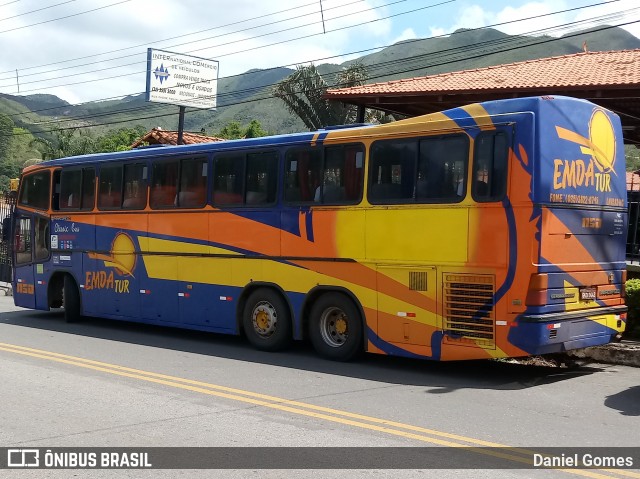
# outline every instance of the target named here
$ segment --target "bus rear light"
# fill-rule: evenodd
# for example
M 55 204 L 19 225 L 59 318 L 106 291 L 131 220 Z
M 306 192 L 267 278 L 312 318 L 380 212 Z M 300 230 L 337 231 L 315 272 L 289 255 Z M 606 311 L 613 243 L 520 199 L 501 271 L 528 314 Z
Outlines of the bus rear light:
M 527 295 L 526 300 L 526 306 L 541 306 L 546 305 L 547 301 L 547 290 L 537 291 L 532 291 L 530 290 Z
M 530 279 L 529 290 L 546 290 L 548 287 L 548 275 L 542 273 L 540 274 L 533 274 Z

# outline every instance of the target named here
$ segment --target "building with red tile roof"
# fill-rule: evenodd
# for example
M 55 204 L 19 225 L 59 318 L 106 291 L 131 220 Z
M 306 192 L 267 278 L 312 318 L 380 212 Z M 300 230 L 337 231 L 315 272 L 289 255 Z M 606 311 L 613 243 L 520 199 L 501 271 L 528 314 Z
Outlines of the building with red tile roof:
M 145 144 L 154 145 L 160 144 L 169 145 L 177 145 L 178 135 L 177 131 L 164 130 L 160 128 L 153 128 L 152 130 L 132 144 L 131 147 L 135 148 Z M 222 138 L 211 137 L 200 134 L 187 132 L 183 132 L 183 144 L 191 144 L 224 141 Z
M 596 52 L 585 52 L 487 67 L 372 84 L 348 88 L 328 90 L 324 97 L 367 108 L 412 116 L 434 112 L 476 102 L 506 98 L 543 95 L 564 95 L 587 99 L 619 114 L 625 131 L 625 139 L 640 143 L 640 49 Z
M 626 177 L 627 191 L 640 191 L 640 171 L 626 171 Z

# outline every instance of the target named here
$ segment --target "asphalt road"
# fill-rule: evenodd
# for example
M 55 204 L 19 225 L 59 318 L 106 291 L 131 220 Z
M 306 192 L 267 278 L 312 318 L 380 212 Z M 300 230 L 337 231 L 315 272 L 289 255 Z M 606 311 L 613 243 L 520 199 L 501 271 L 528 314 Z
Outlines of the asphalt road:
M 13 308 L 12 297 L 0 297 L 0 447 L 257 447 L 364 447 L 507 446 L 534 449 L 544 447 L 640 447 L 640 368 L 595 364 L 569 369 L 491 362 L 435 363 L 367 355 L 357 362 L 344 364 L 318 359 L 309 345 L 302 342 L 286 353 L 263 353 L 254 350 L 241 338 L 94 319 L 68 325 L 60 312 L 37 312 Z M 609 471 L 457 470 L 341 470 L 338 460 L 322 471 L 255 470 L 207 471 L 170 470 L 134 471 L 11 471 L 14 477 L 83 477 L 308 477 L 450 477 L 640 477 L 639 471 L 627 471 L 624 476 Z

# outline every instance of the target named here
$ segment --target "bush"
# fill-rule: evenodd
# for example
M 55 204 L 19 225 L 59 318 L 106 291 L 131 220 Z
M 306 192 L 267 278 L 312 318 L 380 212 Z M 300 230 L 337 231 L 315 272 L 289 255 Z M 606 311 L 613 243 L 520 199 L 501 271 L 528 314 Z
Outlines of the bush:
M 626 337 L 640 337 L 640 279 L 629 279 L 626 283 L 626 303 L 629 309 L 627 319 L 626 332 L 624 333 Z

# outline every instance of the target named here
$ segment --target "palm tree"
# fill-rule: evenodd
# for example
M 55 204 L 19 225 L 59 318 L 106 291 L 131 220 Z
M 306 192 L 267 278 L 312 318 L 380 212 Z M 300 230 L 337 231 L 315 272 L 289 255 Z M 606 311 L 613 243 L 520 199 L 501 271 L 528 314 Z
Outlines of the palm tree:
M 277 84 L 273 92 L 276 97 L 281 99 L 286 105 L 290 112 L 296 114 L 309 129 L 313 130 L 332 125 L 351 123 L 355 121 L 358 108 L 343 103 L 324 99 L 323 95 L 330 87 L 327 83 L 319 73 L 314 65 L 298 66 L 295 72 Z M 366 66 L 356 62 L 339 72 L 336 76 L 336 82 L 331 87 L 342 88 L 357 86 L 364 84 L 367 78 Z
M 43 161 L 46 160 L 91 153 L 95 150 L 95 141 L 88 134 L 84 134 L 81 130 L 78 137 L 74 135 L 78 128 L 72 128 L 63 130 L 55 130 L 54 135 L 55 137 L 53 141 L 40 137 L 36 137 L 30 142 L 29 146 L 38 150 L 41 154 Z

